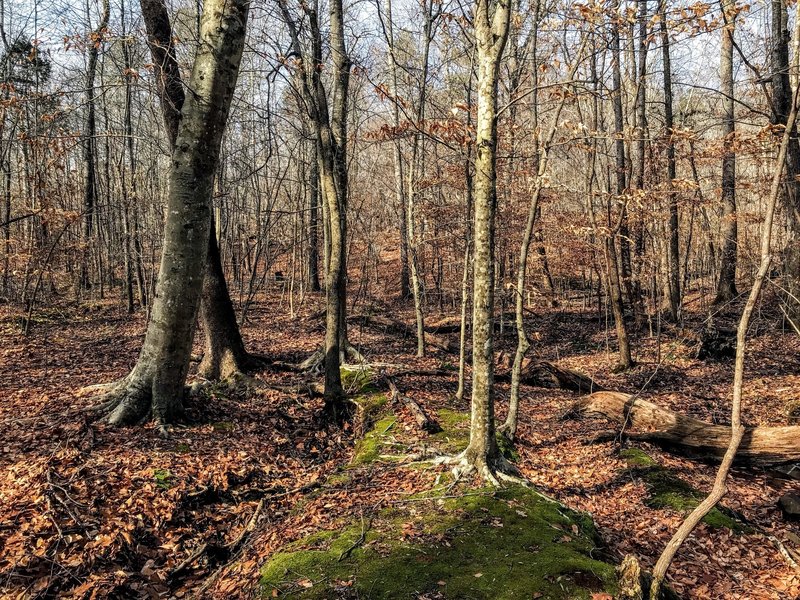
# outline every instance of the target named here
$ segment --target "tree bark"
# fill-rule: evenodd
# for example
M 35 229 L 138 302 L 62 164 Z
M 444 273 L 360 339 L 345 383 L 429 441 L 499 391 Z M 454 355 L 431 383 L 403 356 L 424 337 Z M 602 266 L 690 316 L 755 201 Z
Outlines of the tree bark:
M 212 215 L 212 225 L 209 230 L 208 250 L 206 260 L 214 263 L 205 265 L 199 316 L 204 336 L 204 357 L 199 369 L 199 374 L 208 379 L 229 378 L 244 371 L 253 364 L 254 360 L 245 349 L 224 274 Z M 174 150 L 181 121 L 181 112 L 185 102 L 185 95 L 172 39 L 172 27 L 164 0 L 141 0 L 142 13 L 148 34 L 150 50 L 156 68 L 157 86 L 161 100 L 162 113 L 171 146 Z
M 785 207 L 789 229 L 789 234 L 785 251 L 785 270 L 787 285 L 787 316 L 796 326 L 800 325 L 800 181 L 796 178 L 800 172 L 800 143 L 797 136 L 797 127 L 792 128 L 787 154 L 785 182 L 781 199 Z M 785 0 L 772 0 L 772 80 L 773 124 L 786 125 L 790 110 L 792 93 L 789 72 L 789 43 L 788 12 Z
M 724 455 L 731 439 L 731 430 L 729 426 L 712 424 L 669 410 L 637 397 L 617 392 L 598 392 L 578 401 L 571 409 L 570 414 L 585 416 L 602 416 L 623 425 L 625 434 L 634 439 L 651 442 L 691 457 L 720 460 Z M 767 466 L 790 462 L 800 462 L 800 426 L 746 428 L 736 458 L 737 463 L 759 466 Z
M 496 201 L 497 93 L 500 60 L 508 37 L 510 18 L 510 0 L 477 0 L 474 22 L 478 70 L 477 88 L 476 151 L 474 178 L 474 262 L 473 289 L 473 365 L 470 440 L 463 456 L 467 464 L 474 468 L 485 478 L 493 480 L 502 463 L 495 436 L 494 413 L 494 361 L 493 338 L 494 286 L 494 242 Z
M 714 304 L 727 303 L 737 296 L 736 283 L 737 251 L 738 238 L 737 229 L 737 214 L 735 189 L 736 179 L 735 128 L 733 59 L 735 24 L 736 15 L 735 8 L 735 0 L 722 0 L 722 14 L 725 25 L 722 32 L 720 63 L 720 81 L 722 97 L 721 101 L 724 115 L 722 132 L 723 138 L 722 177 L 721 187 L 722 213 L 720 225 L 721 242 L 720 269 Z
M 321 32 L 316 2 L 310 5 L 303 4 L 302 9 L 308 19 L 310 49 L 301 44 L 298 25 L 290 12 L 285 0 L 280 0 L 279 7 L 290 34 L 293 51 L 301 60 L 301 75 L 298 79 L 316 140 L 323 208 L 326 256 L 326 329 L 324 354 L 325 376 L 325 411 L 338 420 L 347 413 L 340 374 L 341 356 L 348 348 L 346 317 L 346 250 L 347 228 L 347 125 L 349 80 L 351 63 L 344 42 L 344 20 L 342 0 L 332 0 L 329 7 L 330 27 L 330 44 L 333 66 L 332 79 L 334 104 L 329 108 L 328 97 L 318 65 L 323 64 Z
M 676 177 L 676 157 L 675 152 L 672 81 L 670 43 L 666 11 L 666 2 L 662 1 L 659 7 L 659 24 L 662 44 L 663 84 L 665 111 L 665 134 L 667 165 L 667 183 L 669 208 L 668 283 L 668 294 L 670 313 L 673 321 L 678 321 L 681 309 L 681 298 L 679 244 L 679 221 L 678 196 L 674 188 L 674 181 Z M 642 0 L 642 5 L 646 6 L 646 2 Z
M 89 44 L 86 89 L 86 98 L 87 112 L 83 140 L 83 159 L 86 169 L 86 176 L 84 184 L 83 211 L 83 240 L 82 259 L 79 284 L 81 288 L 88 289 L 91 285 L 88 269 L 88 262 L 89 246 L 94 232 L 97 197 L 96 156 L 97 151 L 96 132 L 95 82 L 98 59 L 103 36 L 109 20 L 110 8 L 108 0 L 103 0 L 100 20 L 96 28 L 89 33 L 88 40 Z
M 132 372 L 112 389 L 110 423 L 117 425 L 136 423 L 150 414 L 161 425 L 173 422 L 181 415 L 183 390 L 188 368 L 211 226 L 211 198 L 221 142 L 237 78 L 243 48 L 249 3 L 242 0 L 206 0 L 203 11 L 201 38 L 196 54 L 190 82 L 193 92 L 185 102 L 172 158 L 163 251 L 153 306 L 140 356 Z

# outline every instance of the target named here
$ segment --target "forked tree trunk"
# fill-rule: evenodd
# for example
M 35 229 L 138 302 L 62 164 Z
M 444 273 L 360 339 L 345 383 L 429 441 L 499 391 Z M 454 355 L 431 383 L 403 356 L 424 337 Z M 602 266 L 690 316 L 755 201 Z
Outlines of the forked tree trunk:
M 725 25 L 721 32 L 720 82 L 722 95 L 721 101 L 724 113 L 723 122 L 722 195 L 722 213 L 720 227 L 721 240 L 720 269 L 714 303 L 718 304 L 728 302 L 737 296 L 736 283 L 737 252 L 738 236 L 735 186 L 736 182 L 735 128 L 733 58 L 735 23 L 735 0 L 722 0 L 722 12 Z
M 200 320 L 204 337 L 204 356 L 199 369 L 199 374 L 208 379 L 230 378 L 244 371 L 254 363 L 254 358 L 249 355 L 245 349 L 225 278 L 212 216 L 212 224 L 209 235 L 207 261 L 205 266 L 201 300 Z M 174 149 L 181 121 L 181 113 L 185 100 L 185 95 L 173 43 L 172 27 L 164 0 L 141 0 L 142 15 L 147 29 L 152 58 L 156 66 L 157 86 L 161 99 L 162 113 L 167 131 L 170 147 Z
M 244 0 L 206 0 L 203 13 L 201 34 L 189 86 L 195 92 L 186 99 L 172 157 L 163 253 L 151 315 L 140 356 L 132 372 L 111 390 L 111 423 L 118 425 L 135 423 L 150 414 L 160 425 L 171 423 L 181 415 L 183 391 L 189 364 L 193 333 L 201 291 L 211 225 L 211 199 L 222 137 L 235 87 L 243 48 L 249 3 Z
M 347 162 L 347 128 L 349 80 L 351 63 L 345 45 L 342 0 L 331 0 L 329 8 L 330 28 L 330 45 L 333 67 L 332 78 L 334 105 L 329 109 L 328 97 L 318 65 L 323 64 L 323 43 L 316 3 L 301 5 L 308 20 L 310 47 L 304 47 L 300 40 L 299 26 L 289 9 L 285 0 L 279 0 L 279 7 L 290 34 L 293 52 L 301 59 L 301 77 L 298 77 L 309 118 L 316 139 L 325 231 L 326 299 L 326 328 L 324 354 L 325 376 L 325 411 L 340 420 L 347 412 L 341 380 L 340 366 L 343 353 L 350 350 L 347 338 L 346 314 L 346 282 L 347 196 L 348 171 Z

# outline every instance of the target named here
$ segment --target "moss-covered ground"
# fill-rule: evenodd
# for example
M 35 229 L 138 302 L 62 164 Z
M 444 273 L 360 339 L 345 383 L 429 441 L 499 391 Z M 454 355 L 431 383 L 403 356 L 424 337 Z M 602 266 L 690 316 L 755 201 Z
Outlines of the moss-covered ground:
M 569 510 L 529 489 L 514 487 L 500 490 L 466 490 L 456 497 L 435 491 L 427 498 L 381 511 L 369 520 L 343 523 L 338 530 L 318 532 L 296 542 L 285 551 L 273 556 L 262 569 L 262 589 L 265 597 L 278 596 L 302 598 L 374 598 L 397 599 L 421 597 L 509 599 L 528 598 L 589 598 L 596 592 L 614 593 L 617 587 L 614 566 L 603 560 L 598 536 L 589 517 Z
M 448 474 L 443 473 L 434 489 L 415 494 L 367 514 L 340 519 L 335 527 L 315 532 L 295 542 L 272 556 L 262 569 L 261 587 L 264 597 L 322 598 L 456 598 L 460 599 L 589 598 L 599 592 L 614 593 L 616 589 L 615 569 L 601 550 L 602 544 L 590 516 L 572 511 L 528 488 L 516 486 L 496 490 L 447 485 Z M 366 434 L 357 442 L 351 464 L 332 476 L 327 484 L 342 485 L 353 471 L 366 467 L 374 469 L 403 458 L 407 441 L 404 427 L 380 400 L 381 394 L 365 394 L 355 399 L 364 409 Z M 469 416 L 465 413 L 441 408 L 435 416 L 444 430 L 425 441 L 443 454 L 457 453 L 468 443 Z M 512 445 L 502 449 L 508 458 L 516 456 Z
M 696 489 L 668 469 L 660 465 L 650 456 L 641 450 L 634 448 L 630 448 L 622 451 L 619 455 L 628 463 L 628 472 L 633 476 L 642 480 L 648 488 L 648 498 L 645 503 L 651 508 L 667 508 L 683 514 L 689 514 L 707 495 Z M 713 528 L 727 528 L 736 532 L 748 531 L 749 527 L 732 511 L 722 506 L 714 507 L 702 521 Z

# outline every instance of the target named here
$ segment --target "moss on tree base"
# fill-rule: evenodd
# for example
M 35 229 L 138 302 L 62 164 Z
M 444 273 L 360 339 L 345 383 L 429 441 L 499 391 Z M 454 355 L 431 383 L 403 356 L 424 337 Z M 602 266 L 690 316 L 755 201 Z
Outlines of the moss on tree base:
M 284 552 L 274 555 L 262 570 L 262 588 L 265 598 L 274 596 L 313 599 L 342 598 L 412 599 L 427 594 L 431 598 L 474 598 L 511 599 L 536 597 L 547 598 L 589 598 L 597 592 L 616 593 L 615 566 L 604 561 L 599 540 L 590 517 L 573 511 L 526 488 L 512 487 L 500 490 L 475 490 L 457 498 L 432 498 L 381 511 L 369 521 L 345 523 L 337 530 L 316 533 L 293 544 Z

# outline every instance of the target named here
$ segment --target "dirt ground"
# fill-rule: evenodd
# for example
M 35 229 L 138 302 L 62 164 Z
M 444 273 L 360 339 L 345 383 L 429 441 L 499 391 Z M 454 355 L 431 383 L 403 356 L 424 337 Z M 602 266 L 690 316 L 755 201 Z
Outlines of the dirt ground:
M 335 428 L 320 422 L 321 401 L 294 390 L 306 376 L 271 367 L 252 374 L 255 383 L 232 390 L 213 385 L 206 396 L 188 401 L 188 421 L 164 440 L 151 425 L 115 430 L 82 410 L 95 400 L 77 393 L 86 385 L 111 381 L 125 374 L 135 362 L 144 331 L 144 314 L 130 316 L 111 303 L 38 309 L 29 337 L 21 336 L 17 313 L 5 307 L 0 315 L 0 425 L 0 592 L 4 597 L 145 598 L 170 597 L 249 598 L 258 592 L 259 567 L 289 542 L 341 518 L 431 487 L 443 468 L 409 469 L 378 462 L 354 469 L 347 482 L 334 486 L 328 478 L 353 455 L 353 427 Z M 614 558 L 633 553 L 650 568 L 683 516 L 678 510 L 648 506 L 648 484 L 627 469 L 617 442 L 591 443 L 610 424 L 594 420 L 572 421 L 559 418 L 577 397 L 569 392 L 524 387 L 517 448 L 520 469 L 538 488 L 573 508 L 591 512 Z M 701 315 L 691 316 L 686 331 L 638 332 L 634 345 L 638 365 L 630 372 L 612 375 L 614 332 L 594 313 L 568 307 L 531 313 L 529 328 L 537 340 L 530 354 L 587 373 L 608 389 L 641 393 L 647 400 L 708 420 L 725 423 L 728 416 L 733 361 L 694 360 L 690 330 L 702 327 Z M 800 489 L 800 484 L 761 470 L 734 469 L 724 504 L 749 525 L 744 533 L 701 525 L 683 547 L 670 572 L 669 583 L 686 598 L 800 598 L 800 576 L 783 557 L 778 546 L 800 550 L 800 526 L 785 520 L 775 503 L 782 494 Z M 782 330 L 776 314 L 763 307 L 752 326 L 744 397 L 746 425 L 785 425 L 787 403 L 800 400 L 800 336 Z M 286 299 L 275 293 L 253 305 L 243 332 L 249 349 L 286 364 L 306 357 L 322 340 L 321 299 L 310 295 L 291 318 Z M 413 359 L 414 340 L 352 325 L 351 338 L 369 361 L 445 370 L 457 364 L 457 356 L 437 351 L 425 359 Z M 403 377 L 402 390 L 436 416 L 441 409 L 468 411 L 468 402 L 455 403 L 456 373 L 450 376 Z M 698 490 L 709 490 L 715 466 L 677 457 L 645 444 L 633 444 Z M 426 441 L 404 409 L 394 408 L 402 425 L 422 444 Z M 507 386 L 498 384 L 498 414 L 504 416 Z M 514 327 L 508 326 L 498 347 L 513 348 Z M 387 307 L 410 323 L 412 316 L 405 308 Z

